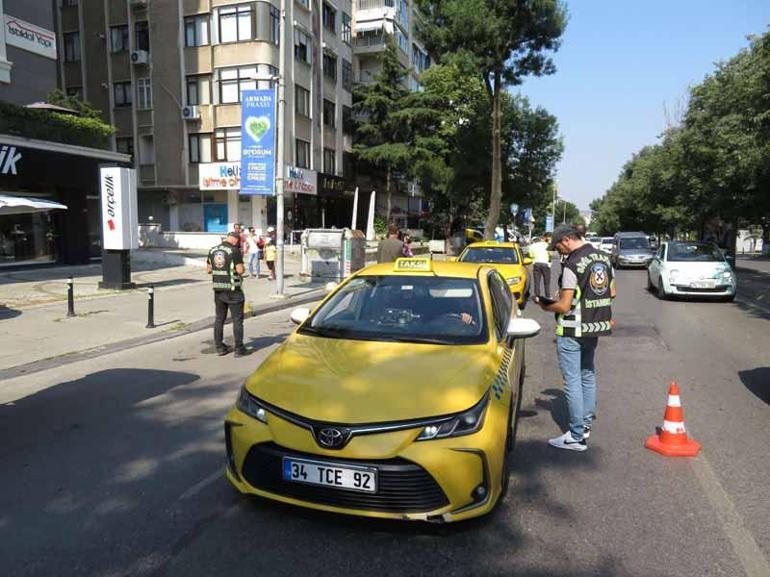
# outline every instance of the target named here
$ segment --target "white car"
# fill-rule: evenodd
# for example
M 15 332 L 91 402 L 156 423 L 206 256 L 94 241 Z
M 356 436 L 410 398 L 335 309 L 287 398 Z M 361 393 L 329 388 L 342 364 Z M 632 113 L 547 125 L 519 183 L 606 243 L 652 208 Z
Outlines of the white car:
M 661 299 L 677 296 L 686 297 L 714 297 L 731 302 L 735 297 L 737 285 L 736 275 L 720 250 L 715 244 L 703 242 L 672 242 L 661 243 L 648 268 L 648 289 L 656 292 Z
M 592 245 L 595 249 L 600 250 L 601 238 L 597 236 L 586 236 L 586 241 Z
M 614 237 L 601 237 L 600 243 L 598 249 L 608 254 L 611 254 L 614 242 Z

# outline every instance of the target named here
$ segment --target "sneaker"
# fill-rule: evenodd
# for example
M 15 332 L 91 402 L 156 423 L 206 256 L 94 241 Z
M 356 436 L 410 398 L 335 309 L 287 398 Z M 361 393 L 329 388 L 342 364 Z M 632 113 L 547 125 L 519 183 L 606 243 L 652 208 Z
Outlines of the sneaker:
M 232 349 L 226 344 L 224 344 L 220 347 L 217 347 L 216 350 L 218 356 L 222 356 L 226 355 L 231 352 Z
M 584 424 L 584 429 L 583 440 L 587 440 L 590 436 L 592 425 L 588 424 L 586 424 L 585 426 Z
M 588 448 L 585 440 L 575 440 L 570 431 L 568 431 L 560 436 L 549 440 L 548 443 L 551 446 L 556 448 L 577 451 L 584 451 Z
M 241 357 L 250 355 L 250 351 L 244 347 L 240 347 L 236 349 L 234 353 L 234 357 Z

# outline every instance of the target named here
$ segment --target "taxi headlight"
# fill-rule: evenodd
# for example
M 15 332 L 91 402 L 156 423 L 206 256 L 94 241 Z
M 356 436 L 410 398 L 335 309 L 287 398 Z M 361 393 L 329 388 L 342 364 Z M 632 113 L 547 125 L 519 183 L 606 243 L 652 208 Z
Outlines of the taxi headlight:
M 722 276 L 726 281 L 731 282 L 732 282 L 733 278 L 733 274 L 732 271 L 727 270 L 723 271 Z
M 267 423 L 267 412 L 247 390 L 244 384 L 241 389 L 236 404 L 236 408 L 248 415 L 264 423 Z
M 435 423 L 425 426 L 418 436 L 416 440 L 421 441 L 466 435 L 475 433 L 480 429 L 483 424 L 488 404 L 489 397 L 488 392 L 474 407 L 449 419 L 437 420 Z
M 513 285 L 518 284 L 521 282 L 522 278 L 517 276 L 518 277 L 514 277 L 508 278 L 506 280 L 509 285 Z

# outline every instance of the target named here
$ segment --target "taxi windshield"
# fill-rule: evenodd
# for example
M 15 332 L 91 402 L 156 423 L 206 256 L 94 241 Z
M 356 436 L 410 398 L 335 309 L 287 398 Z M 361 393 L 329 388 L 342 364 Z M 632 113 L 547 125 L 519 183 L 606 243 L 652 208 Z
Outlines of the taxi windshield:
M 461 262 L 482 263 L 492 263 L 515 264 L 519 263 L 517 252 L 514 248 L 506 247 L 480 247 L 476 248 L 469 248 L 457 259 Z
M 299 329 L 299 333 L 331 338 L 440 344 L 479 344 L 487 341 L 487 332 L 478 282 L 474 279 L 393 275 L 389 276 L 365 276 L 355 278 L 342 287 L 320 307 L 307 323 Z

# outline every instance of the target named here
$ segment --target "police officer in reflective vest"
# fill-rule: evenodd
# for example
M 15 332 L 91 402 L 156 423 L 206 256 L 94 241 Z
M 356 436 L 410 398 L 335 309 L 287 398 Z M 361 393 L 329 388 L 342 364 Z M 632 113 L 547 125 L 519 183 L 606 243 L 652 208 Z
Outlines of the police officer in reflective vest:
M 216 315 L 214 326 L 214 340 L 217 352 L 220 356 L 229 353 L 231 349 L 223 342 L 223 329 L 229 308 L 232 319 L 235 351 L 233 356 L 243 356 L 249 354 L 243 343 L 243 326 L 245 297 L 241 287 L 244 270 L 242 254 L 240 248 L 240 233 L 231 230 L 223 242 L 210 249 L 207 261 L 207 272 L 212 275 Z
M 565 394 L 569 410 L 569 430 L 560 436 L 549 440 L 549 445 L 562 449 L 585 451 L 596 409 L 596 376 L 594 358 L 599 336 L 611 335 L 612 301 L 616 295 L 614 274 L 608 255 L 599 251 L 586 242 L 580 232 L 574 225 L 561 224 L 554 231 L 549 250 L 556 250 L 566 257 L 562 265 L 559 300 L 548 303 L 537 300 L 543 310 L 556 313 L 557 352 L 565 386 Z

